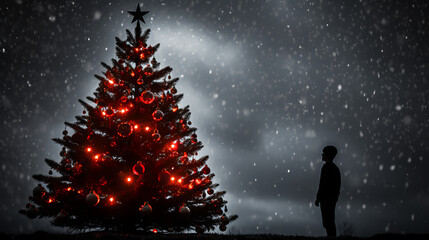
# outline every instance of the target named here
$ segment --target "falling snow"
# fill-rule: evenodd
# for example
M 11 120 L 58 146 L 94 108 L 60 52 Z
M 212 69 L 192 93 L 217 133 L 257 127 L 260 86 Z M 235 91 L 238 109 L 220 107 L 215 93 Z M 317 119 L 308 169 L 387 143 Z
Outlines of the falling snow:
M 142 8 L 150 11 L 142 28 L 152 28 L 149 44 L 161 44 L 156 56 L 162 67 L 171 66 L 173 77 L 180 77 L 176 89 L 185 95 L 182 105 L 190 105 L 192 125 L 198 128 L 198 136 L 205 146 L 201 154 L 210 156 L 209 164 L 216 175 L 215 181 L 225 188 L 232 213 L 241 217 L 230 228 L 231 233 L 270 233 L 323 235 L 319 209 L 313 205 L 321 167 L 321 149 L 328 144 L 336 145 L 340 152 L 335 160 L 342 173 L 342 187 L 337 209 L 337 224 L 348 222 L 356 226 L 356 235 L 371 235 L 382 231 L 403 232 L 425 232 L 429 219 L 427 175 L 429 151 L 428 70 L 428 3 L 403 1 L 390 3 L 359 1 L 250 1 L 145 1 Z M 101 61 L 108 62 L 115 56 L 115 37 L 125 38 L 125 28 L 132 29 L 131 18 L 127 13 L 131 8 L 127 1 L 98 2 L 88 1 L 18 1 L 5 2 L 0 8 L 2 14 L 0 35 L 1 119 L 1 204 L 0 231 L 29 232 L 54 229 L 47 221 L 29 221 L 18 214 L 19 207 L 25 205 L 28 194 L 36 184 L 30 176 L 37 172 L 46 174 L 49 170 L 43 162 L 44 158 L 58 159 L 60 148 L 49 139 L 61 136 L 64 121 L 71 121 L 84 110 L 77 100 L 92 95 L 98 83 L 93 75 L 102 73 Z

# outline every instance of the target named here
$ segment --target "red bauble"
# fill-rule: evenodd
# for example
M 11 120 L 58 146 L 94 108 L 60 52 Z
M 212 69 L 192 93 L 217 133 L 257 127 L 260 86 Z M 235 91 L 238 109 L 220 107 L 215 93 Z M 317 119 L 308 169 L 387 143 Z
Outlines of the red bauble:
M 91 206 L 95 206 L 99 203 L 100 199 L 98 194 L 97 194 L 93 191 L 86 196 L 86 200 L 87 204 Z
M 157 121 L 163 120 L 162 119 L 164 115 L 164 114 L 161 110 L 157 110 L 155 111 L 154 111 L 152 115 L 154 120 Z
M 138 161 L 133 167 L 133 173 L 136 175 L 140 175 L 144 173 L 145 169 L 145 168 L 141 161 Z
M 105 111 L 106 115 L 106 116 L 110 117 L 111 116 L 115 113 L 114 112 L 111 108 L 109 108 Z
M 120 135 L 122 137 L 127 137 L 131 135 L 133 131 L 133 130 L 132 126 L 128 123 L 123 123 L 118 126 L 118 135 Z
M 210 187 L 207 191 L 207 194 L 212 195 L 214 192 L 215 191 L 211 188 Z
M 207 175 L 208 174 L 212 171 L 210 169 L 206 164 L 205 166 L 202 170 L 203 173 Z
M 224 232 L 225 230 L 226 232 L 227 227 L 226 229 L 226 225 L 222 224 L 219 226 L 220 231 Z
M 142 85 L 144 82 L 142 78 L 140 77 L 139 77 L 136 82 L 137 82 L 138 85 Z
M 170 91 L 171 91 L 172 94 L 176 94 L 177 93 L 177 89 L 173 86 Z
M 146 104 L 150 104 L 154 101 L 155 97 L 153 93 L 151 91 L 147 90 L 145 91 L 141 94 L 141 96 L 142 102 Z
M 126 96 L 122 96 L 120 100 L 122 100 L 120 101 L 124 103 L 127 102 L 128 98 Z
M 169 183 L 170 181 L 171 174 L 167 171 L 163 171 L 159 174 L 158 178 L 159 182 L 164 185 Z
M 153 69 L 149 66 L 148 66 L 143 69 L 143 73 L 147 76 L 151 76 L 153 73 Z
M 161 136 L 158 132 L 156 132 L 152 134 L 152 137 L 154 141 L 156 141 L 160 140 Z

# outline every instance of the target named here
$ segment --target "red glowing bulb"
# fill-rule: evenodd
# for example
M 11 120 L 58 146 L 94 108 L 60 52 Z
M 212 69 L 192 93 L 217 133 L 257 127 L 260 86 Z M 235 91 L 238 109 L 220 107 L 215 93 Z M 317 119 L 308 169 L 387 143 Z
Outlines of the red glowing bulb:
M 51 198 L 49 198 L 48 203 L 52 203 L 54 200 Z
M 171 177 L 171 181 L 174 181 L 176 179 L 173 177 Z
M 127 179 L 127 182 L 131 182 L 132 180 L 131 176 L 130 178 L 129 176 Z
M 147 125 L 145 128 L 146 131 L 149 131 L 150 129 L 149 125 L 148 127 Z
M 182 183 L 182 179 L 178 179 L 178 183 Z
M 90 148 L 89 146 L 87 149 L 87 152 L 91 152 L 92 150 L 91 146 Z
M 139 50 L 139 48 L 135 48 L 135 51 L 138 52 Z
M 109 79 L 109 81 L 108 79 L 109 83 L 113 85 L 114 83 L 114 81 Z
M 73 188 L 69 187 L 68 186 L 67 191 L 71 191 L 72 189 Z
M 95 155 L 94 158 L 96 160 L 98 160 L 100 155 Z
M 102 115 L 105 116 L 106 114 L 105 110 L 104 112 L 103 110 Z
M 176 143 L 172 143 L 170 146 L 171 149 L 173 150 L 177 150 L 177 144 Z
M 193 185 L 190 184 L 188 187 L 189 189 L 193 189 Z
M 114 200 L 113 196 L 112 198 L 111 196 L 109 199 L 110 202 L 113 202 Z
M 136 125 L 138 124 L 134 125 L 134 129 L 138 129 L 138 125 Z
M 158 232 L 157 229 L 153 229 L 153 233 L 157 233 Z

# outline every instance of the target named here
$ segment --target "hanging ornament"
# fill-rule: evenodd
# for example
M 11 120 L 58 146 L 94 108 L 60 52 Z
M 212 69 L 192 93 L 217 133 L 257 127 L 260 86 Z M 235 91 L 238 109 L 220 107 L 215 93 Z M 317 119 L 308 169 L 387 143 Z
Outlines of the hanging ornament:
M 147 76 L 151 76 L 153 74 L 153 70 L 152 67 L 148 66 L 143 69 L 143 73 Z
M 51 170 L 49 170 L 48 174 L 51 175 L 53 174 L 53 171 Z
M 111 141 L 111 144 L 110 142 L 111 147 L 115 147 L 116 146 L 116 142 L 115 141 Z
M 173 86 L 170 91 L 172 94 L 176 94 L 177 93 L 177 89 Z
M 224 212 L 228 212 L 227 204 L 226 206 L 225 204 L 224 211 Z
M 141 94 L 141 96 L 142 102 L 146 104 L 150 104 L 154 101 L 155 97 L 153 93 L 151 91 L 147 90 L 145 91 Z
M 133 173 L 136 175 L 140 175 L 144 173 L 145 169 L 145 168 L 141 161 L 137 161 L 137 162 L 133 167 Z
M 138 85 L 142 85 L 144 82 L 142 78 L 140 77 L 139 77 L 136 82 L 137 82 Z
M 118 127 L 118 135 L 120 135 L 122 137 L 127 137 L 131 135 L 133 131 L 133 130 L 132 126 L 128 123 L 127 122 L 120 124 Z
M 188 121 L 188 125 L 191 125 L 193 123 L 190 121 Z M 196 133 L 195 135 L 194 133 L 196 139 L 197 136 Z
M 67 130 L 63 130 L 62 134 L 64 135 L 64 136 L 68 134 L 68 131 Z
M 183 205 L 180 207 L 179 212 L 179 213 L 185 216 L 188 216 L 190 214 L 190 210 L 186 205 L 184 202 Z
M 147 215 L 151 214 L 152 210 L 151 204 L 150 206 L 148 202 L 145 202 L 144 205 L 142 205 L 139 209 L 139 210 L 142 214 Z
M 152 115 L 154 120 L 157 121 L 163 120 L 162 119 L 164 115 L 164 114 L 161 110 L 157 110 L 155 111 L 154 111 Z
M 226 229 L 226 225 L 222 224 L 219 226 L 220 231 L 224 232 L 225 230 L 226 232 L 227 227 Z
M 210 169 L 206 164 L 202 170 L 203 173 L 207 175 L 208 174 L 210 174 L 211 170 Z
M 215 191 L 211 188 L 210 187 L 207 191 L 207 194 L 212 195 L 214 192 Z
M 125 85 L 124 84 L 124 81 L 122 80 L 121 80 L 117 83 L 121 86 Z
M 39 185 L 37 186 L 33 189 L 33 195 L 36 199 L 40 199 L 43 198 L 46 194 L 46 190 L 41 184 L 37 184 Z
M 124 103 L 127 102 L 128 98 L 126 96 L 122 96 L 120 100 L 122 100 L 120 101 Z
M 163 185 L 165 185 L 169 183 L 170 181 L 171 174 L 167 171 L 165 170 L 161 172 L 158 177 L 159 182 Z
M 229 219 L 224 213 L 221 218 L 221 223 L 225 225 L 229 223 Z
M 158 131 L 159 130 L 154 130 L 156 131 L 152 134 L 152 138 L 155 142 L 156 141 L 160 140 L 161 136 Z
M 197 227 L 196 225 L 195 231 L 199 234 L 203 234 L 205 232 L 205 228 L 203 226 L 199 225 Z
M 30 204 L 27 204 L 26 214 L 28 218 L 33 219 L 37 217 L 39 213 L 38 214 L 38 210 L 34 205 Z
M 82 110 L 84 111 L 81 113 L 86 114 L 86 110 Z
M 90 193 L 86 196 L 86 200 L 87 204 L 91 206 L 95 206 L 99 203 L 100 199 L 98 193 L 97 195 L 94 191 L 90 191 L 92 192 Z
M 106 116 L 110 117 L 111 116 L 115 113 L 114 112 L 111 108 L 109 108 L 105 111 L 106 115 Z
M 171 75 L 168 75 L 168 79 L 171 79 Z

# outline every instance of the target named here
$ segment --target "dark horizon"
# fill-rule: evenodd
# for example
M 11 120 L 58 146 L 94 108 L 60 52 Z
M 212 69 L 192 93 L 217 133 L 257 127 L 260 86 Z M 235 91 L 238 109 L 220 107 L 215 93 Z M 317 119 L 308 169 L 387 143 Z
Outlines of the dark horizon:
M 190 105 L 191 119 L 199 137 L 205 146 L 199 154 L 210 156 L 208 164 L 216 175 L 215 180 L 226 193 L 230 214 L 239 214 L 239 219 L 229 226 L 231 233 L 263 233 L 324 236 L 319 208 L 314 206 L 322 162 L 320 153 L 325 145 L 335 145 L 339 151 L 334 161 L 342 173 L 342 186 L 336 213 L 337 229 L 345 222 L 355 227 L 354 236 L 369 236 L 384 232 L 407 233 L 426 233 L 429 219 L 429 185 L 427 180 L 429 123 L 428 42 L 427 31 L 429 2 L 381 2 L 313 1 L 304 2 L 282 1 L 260 2 L 198 1 L 193 2 L 183 1 L 171 2 L 145 1 L 141 7 L 142 11 L 149 11 L 141 28 L 152 30 L 148 43 L 161 45 L 155 56 L 163 67 L 173 67 L 172 77 L 179 77 L 178 92 L 185 94 L 180 106 Z M 77 102 L 96 91 L 98 80 L 92 76 L 103 71 L 100 62 L 108 62 L 115 57 L 115 37 L 124 38 L 126 29 L 133 30 L 132 17 L 126 11 L 134 11 L 138 1 L 60 3 L 53 1 L 28 2 L 17 0 L 1 4 L 0 9 L 3 14 L 0 31 L 1 125 L 0 151 L 1 161 L 0 189 L 4 192 L 0 198 L 0 232 L 15 233 L 30 233 L 38 230 L 62 231 L 51 226 L 47 220 L 31 220 L 19 214 L 37 183 L 30 175 L 49 172 L 44 158 L 59 160 L 60 146 L 50 140 L 60 136 L 66 121 L 74 121 L 74 116 L 81 114 L 83 107 Z

